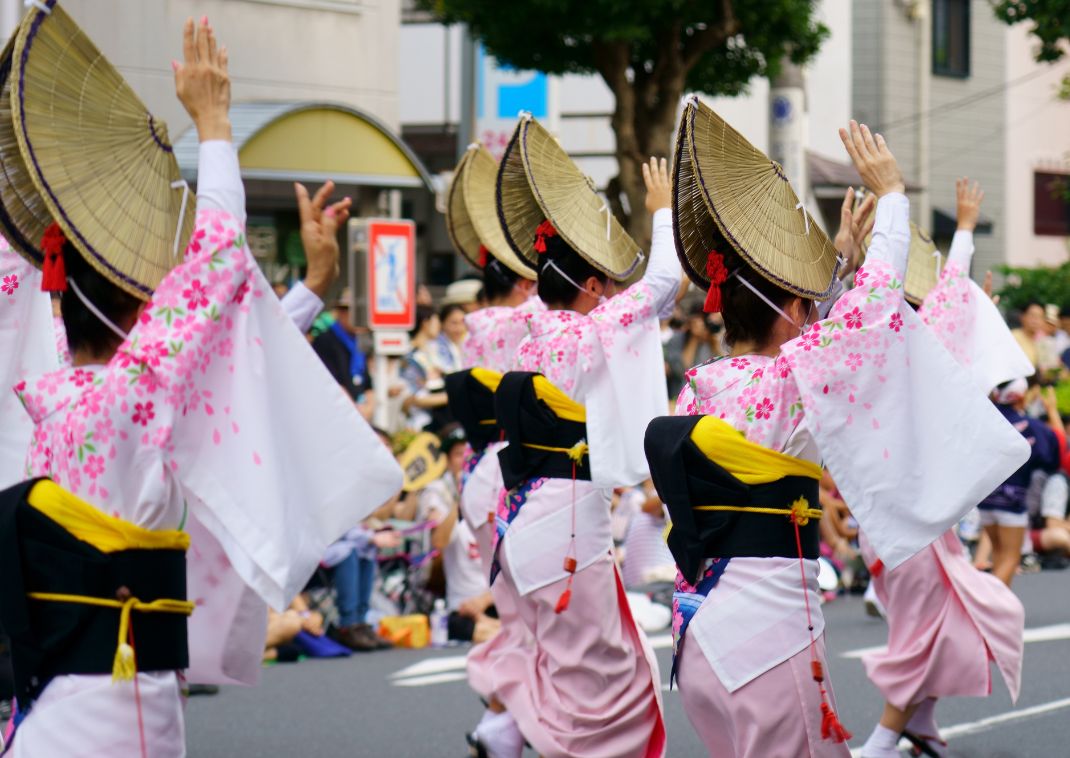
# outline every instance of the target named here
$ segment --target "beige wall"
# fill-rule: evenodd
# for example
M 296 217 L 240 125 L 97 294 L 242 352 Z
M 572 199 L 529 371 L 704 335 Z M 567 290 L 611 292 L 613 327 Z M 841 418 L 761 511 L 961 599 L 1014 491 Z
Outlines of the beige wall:
M 1006 80 L 1013 81 L 1043 68 L 1042 73 L 1008 89 L 1006 99 L 1007 137 L 1005 151 L 1007 169 L 1005 186 L 1006 224 L 1005 240 L 1007 259 L 1013 266 L 1056 265 L 1067 261 L 1070 255 L 1066 238 L 1033 235 L 1033 170 L 1070 171 L 1070 102 L 1057 100 L 1054 95 L 1061 79 L 1070 75 L 1070 61 L 1065 60 L 1055 65 L 1036 64 L 1032 55 L 1034 45 L 1023 25 L 1009 29 L 1007 37 Z
M 398 129 L 398 40 L 400 25 L 400 0 L 61 0 L 63 7 L 81 25 L 154 113 L 167 121 L 172 140 L 188 126 L 188 120 L 174 95 L 170 60 L 181 58 L 181 28 L 186 17 L 208 15 L 219 39 L 227 45 L 230 55 L 234 100 L 325 100 L 347 104 L 369 112 L 394 129 Z

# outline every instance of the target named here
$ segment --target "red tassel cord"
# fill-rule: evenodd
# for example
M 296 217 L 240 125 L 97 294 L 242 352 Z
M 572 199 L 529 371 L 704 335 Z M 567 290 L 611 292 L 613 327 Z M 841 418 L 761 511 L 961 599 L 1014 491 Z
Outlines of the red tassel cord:
M 716 251 L 710 251 L 707 258 L 706 267 L 706 274 L 710 281 L 707 297 L 704 306 L 704 313 L 719 313 L 722 308 L 722 296 L 721 287 L 727 279 L 728 275 L 722 255 Z
M 485 268 L 488 262 L 488 249 L 481 243 L 478 250 L 478 261 L 480 268 Z
M 534 250 L 539 254 L 543 254 L 547 251 L 546 242 L 546 238 L 557 237 L 557 231 L 551 222 L 547 219 L 542 222 L 536 229 L 534 245 Z
M 878 558 L 875 562 L 868 567 L 868 569 L 872 577 L 876 577 L 880 575 L 883 571 L 884 567 L 883 562 Z
M 817 656 L 813 625 L 805 574 L 803 551 L 801 545 L 800 520 L 794 511 L 790 517 L 794 526 L 800 567 L 810 640 L 811 664 L 812 677 L 819 687 L 821 698 L 820 710 L 822 714 L 821 737 L 826 740 L 830 739 L 836 743 L 842 743 L 851 739 L 853 735 L 845 728 L 829 702 L 828 695 L 824 682 L 823 666 Z M 804 525 L 808 519 L 804 515 L 803 520 Z M 802 508 L 806 505 L 803 499 Z
M 53 222 L 46 229 L 42 237 L 40 246 L 44 256 L 42 268 L 42 279 L 41 290 L 47 292 L 65 292 L 67 288 L 65 265 L 63 249 L 67 241 L 63 232 L 57 223 Z
M 572 584 L 578 564 L 575 554 L 576 540 L 576 515 L 575 500 L 576 463 L 574 459 L 572 466 L 572 488 L 571 537 L 568 551 L 563 563 L 563 568 L 569 575 L 565 589 L 560 596 L 555 606 L 555 613 L 559 614 L 565 611 L 570 605 Z

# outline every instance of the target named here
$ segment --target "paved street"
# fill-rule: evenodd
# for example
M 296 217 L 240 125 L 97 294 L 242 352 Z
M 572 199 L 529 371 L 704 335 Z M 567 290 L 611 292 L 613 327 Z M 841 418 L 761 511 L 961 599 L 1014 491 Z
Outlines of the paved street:
M 337 758 L 341 756 L 464 756 L 463 733 L 477 721 L 482 708 L 463 680 L 463 647 L 441 651 L 403 650 L 357 656 L 344 661 L 310 661 L 267 668 L 257 688 L 225 688 L 218 696 L 193 698 L 186 711 L 190 753 L 193 758 L 220 756 L 300 756 L 304 758 Z M 1070 572 L 1046 572 L 1017 578 L 1015 588 L 1027 608 L 1027 643 L 1021 699 L 1012 705 L 1001 681 L 993 680 L 994 694 L 986 700 L 960 699 L 943 702 L 936 712 L 956 758 L 1027 758 L 1070 755 L 1070 662 Z M 880 713 L 880 697 L 867 681 L 857 651 L 885 642 L 885 623 L 865 617 L 860 598 L 846 598 L 826 606 L 832 675 L 843 722 L 856 734 L 851 747 L 861 745 Z M 705 755 L 687 721 L 676 693 L 664 693 L 670 756 L 697 757 Z M 655 635 L 663 680 L 667 682 L 670 655 L 667 635 Z

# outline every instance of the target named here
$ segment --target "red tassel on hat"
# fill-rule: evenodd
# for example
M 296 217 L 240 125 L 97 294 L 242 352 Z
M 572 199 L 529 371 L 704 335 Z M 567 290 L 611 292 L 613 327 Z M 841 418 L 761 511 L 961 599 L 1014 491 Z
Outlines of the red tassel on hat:
M 534 249 L 537 253 L 542 254 L 546 252 L 546 237 L 557 237 L 557 231 L 551 222 L 547 219 L 542 222 L 536 229 L 536 235 L 534 245 Z
M 47 292 L 66 292 L 67 286 L 63 248 L 67 241 L 63 232 L 57 223 L 53 222 L 46 229 L 42 236 L 40 246 L 44 256 L 42 268 L 42 279 L 41 290 Z
M 706 274 L 710 281 L 710 285 L 704 307 L 704 313 L 719 313 L 722 308 L 722 300 L 721 285 L 727 280 L 728 274 L 722 255 L 716 251 L 710 251 L 707 258 L 706 267 Z
M 478 250 L 478 260 L 480 268 L 485 268 L 488 262 L 488 249 L 481 243 Z

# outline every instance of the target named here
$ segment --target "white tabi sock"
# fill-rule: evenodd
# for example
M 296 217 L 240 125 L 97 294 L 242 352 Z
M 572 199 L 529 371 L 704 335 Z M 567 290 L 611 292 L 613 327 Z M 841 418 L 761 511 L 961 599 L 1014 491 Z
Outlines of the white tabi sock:
M 878 723 L 873 732 L 861 749 L 861 758 L 902 758 L 897 746 L 899 739 L 899 734 Z
M 515 721 L 509 712 L 494 713 L 487 709 L 475 731 L 475 735 L 486 750 L 490 758 L 521 758 L 524 746 L 524 740 Z

